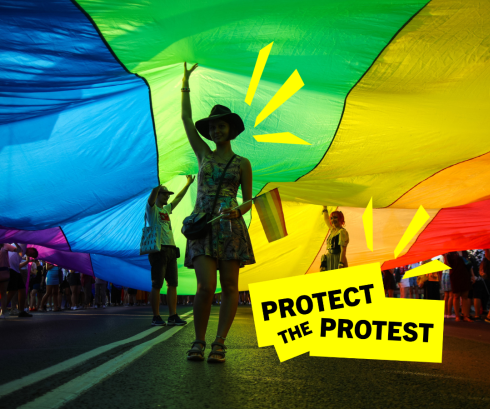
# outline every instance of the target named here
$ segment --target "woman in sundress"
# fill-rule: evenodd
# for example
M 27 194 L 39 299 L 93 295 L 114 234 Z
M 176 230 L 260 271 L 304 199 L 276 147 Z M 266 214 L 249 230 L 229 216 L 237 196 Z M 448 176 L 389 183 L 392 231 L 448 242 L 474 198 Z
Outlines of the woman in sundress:
M 214 217 L 220 215 L 220 207 L 224 218 L 231 221 L 231 234 L 221 230 L 219 221 L 212 224 L 210 231 L 205 238 L 196 240 L 187 240 L 186 252 L 184 265 L 196 270 L 197 290 L 193 306 L 196 338 L 187 354 L 188 360 L 204 360 L 205 336 L 214 295 L 217 283 L 217 270 L 219 270 L 222 293 L 217 335 L 208 358 L 208 362 L 225 362 L 225 348 L 224 342 L 234 319 L 238 304 L 238 282 L 239 268 L 256 262 L 247 228 L 242 216 L 251 209 L 252 203 L 248 202 L 252 197 L 252 172 L 250 160 L 234 154 L 230 141 L 244 131 L 243 122 L 239 116 L 222 105 L 214 106 L 209 117 L 193 122 L 190 99 L 189 78 L 192 72 L 198 67 L 196 63 L 189 71 L 185 62 L 182 93 L 182 119 L 187 136 L 197 158 L 199 166 L 197 199 L 193 213 L 210 212 Z M 224 177 L 215 207 L 212 209 L 220 178 L 228 162 L 230 162 Z M 240 185 L 242 190 L 243 204 L 238 207 L 236 196 Z M 211 150 L 200 135 L 215 143 L 217 149 Z
M 329 215 L 327 206 L 324 206 L 323 213 L 325 222 L 329 228 L 329 233 L 327 239 L 327 251 L 321 258 L 321 262 L 320 271 L 328 271 L 348 267 L 348 263 L 346 255 L 346 249 L 349 242 L 349 237 L 348 233 L 344 227 L 345 222 L 343 213 L 340 211 L 335 211 L 330 214 Z

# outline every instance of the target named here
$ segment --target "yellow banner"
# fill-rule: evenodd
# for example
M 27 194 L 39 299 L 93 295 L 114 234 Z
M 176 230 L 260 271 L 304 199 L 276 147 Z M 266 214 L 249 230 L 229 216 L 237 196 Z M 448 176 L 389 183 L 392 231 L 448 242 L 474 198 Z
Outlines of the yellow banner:
M 385 298 L 380 265 L 375 263 L 360 266 L 258 283 L 249 285 L 259 348 L 273 344 L 281 362 L 307 352 L 314 356 L 429 362 L 442 362 L 444 301 Z

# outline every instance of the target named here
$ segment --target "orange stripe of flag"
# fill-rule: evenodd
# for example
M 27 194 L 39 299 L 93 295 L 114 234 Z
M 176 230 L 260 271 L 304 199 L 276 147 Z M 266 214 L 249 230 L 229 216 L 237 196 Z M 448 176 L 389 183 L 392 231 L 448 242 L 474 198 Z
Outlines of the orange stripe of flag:
M 259 198 L 259 216 L 263 225 L 267 237 L 269 241 L 274 241 L 280 238 L 280 233 L 277 225 L 274 221 L 274 217 L 270 206 L 267 200 L 267 194 L 266 194 Z

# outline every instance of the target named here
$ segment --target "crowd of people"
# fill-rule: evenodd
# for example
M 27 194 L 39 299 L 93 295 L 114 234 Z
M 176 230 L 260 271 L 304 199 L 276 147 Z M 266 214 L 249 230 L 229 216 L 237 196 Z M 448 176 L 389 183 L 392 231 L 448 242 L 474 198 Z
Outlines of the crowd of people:
M 60 268 L 56 265 L 36 259 L 38 250 L 14 243 L 12 244 L 0 244 L 0 295 L 2 307 L 0 317 L 5 318 L 7 314 L 11 316 L 27 317 L 31 316 L 28 312 L 38 311 L 42 312 L 94 308 L 106 308 L 106 306 L 137 306 L 150 305 L 150 292 L 124 287 L 77 271 Z M 490 324 L 490 318 L 488 304 L 490 300 L 490 249 L 469 251 L 451 252 L 435 258 L 448 265 L 451 269 L 420 276 L 404 278 L 405 273 L 432 260 L 427 260 L 382 272 L 386 297 L 441 300 L 445 300 L 445 318 L 453 318 L 457 321 L 465 321 L 484 320 Z M 177 305 L 193 306 L 195 295 L 177 296 Z M 251 305 L 250 296 L 248 291 L 239 292 L 239 305 Z M 214 295 L 212 305 L 221 305 L 221 292 Z M 337 252 L 337 264 L 343 259 L 346 265 L 345 246 L 343 253 Z M 340 211 L 330 216 L 336 221 L 344 219 Z M 160 294 L 160 305 L 167 305 L 167 295 Z M 340 243 L 348 242 L 348 235 L 344 232 L 345 238 L 339 233 Z
M 1 304 L 0 319 L 4 319 L 8 316 L 15 316 L 23 318 L 33 317 L 31 312 L 56 312 L 64 310 L 77 310 L 91 308 L 105 308 L 109 306 L 122 306 L 126 307 L 150 305 L 149 292 L 126 287 L 72 270 L 62 268 L 54 264 L 37 259 L 38 255 L 36 248 L 29 248 L 24 244 L 16 244 L 0 243 L 0 298 Z M 177 296 L 177 305 L 185 306 L 193 305 L 194 296 Z M 250 305 L 250 297 L 248 291 L 240 292 L 239 305 Z M 167 298 L 166 294 L 160 294 L 160 305 L 167 305 Z M 215 294 L 213 305 L 221 304 L 221 294 Z
M 488 305 L 490 298 L 490 249 L 482 250 L 459 251 L 451 252 L 435 257 L 452 269 L 414 277 L 404 278 L 405 273 L 410 270 L 429 262 L 433 259 L 393 269 L 383 270 L 383 283 L 386 297 L 391 297 L 444 300 L 445 304 L 445 318 L 453 318 L 457 321 L 473 322 L 478 319 L 490 323 L 490 317 Z

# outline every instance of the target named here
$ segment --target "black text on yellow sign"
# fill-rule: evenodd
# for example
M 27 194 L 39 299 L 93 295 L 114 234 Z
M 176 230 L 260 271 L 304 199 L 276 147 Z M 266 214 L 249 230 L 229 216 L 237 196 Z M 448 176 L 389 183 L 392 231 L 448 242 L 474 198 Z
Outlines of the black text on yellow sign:
M 314 356 L 437 362 L 442 361 L 443 302 L 439 301 L 385 298 L 380 267 L 378 263 L 356 267 L 277 280 L 250 285 L 257 334 L 259 346 L 274 345 L 281 361 L 308 352 Z

